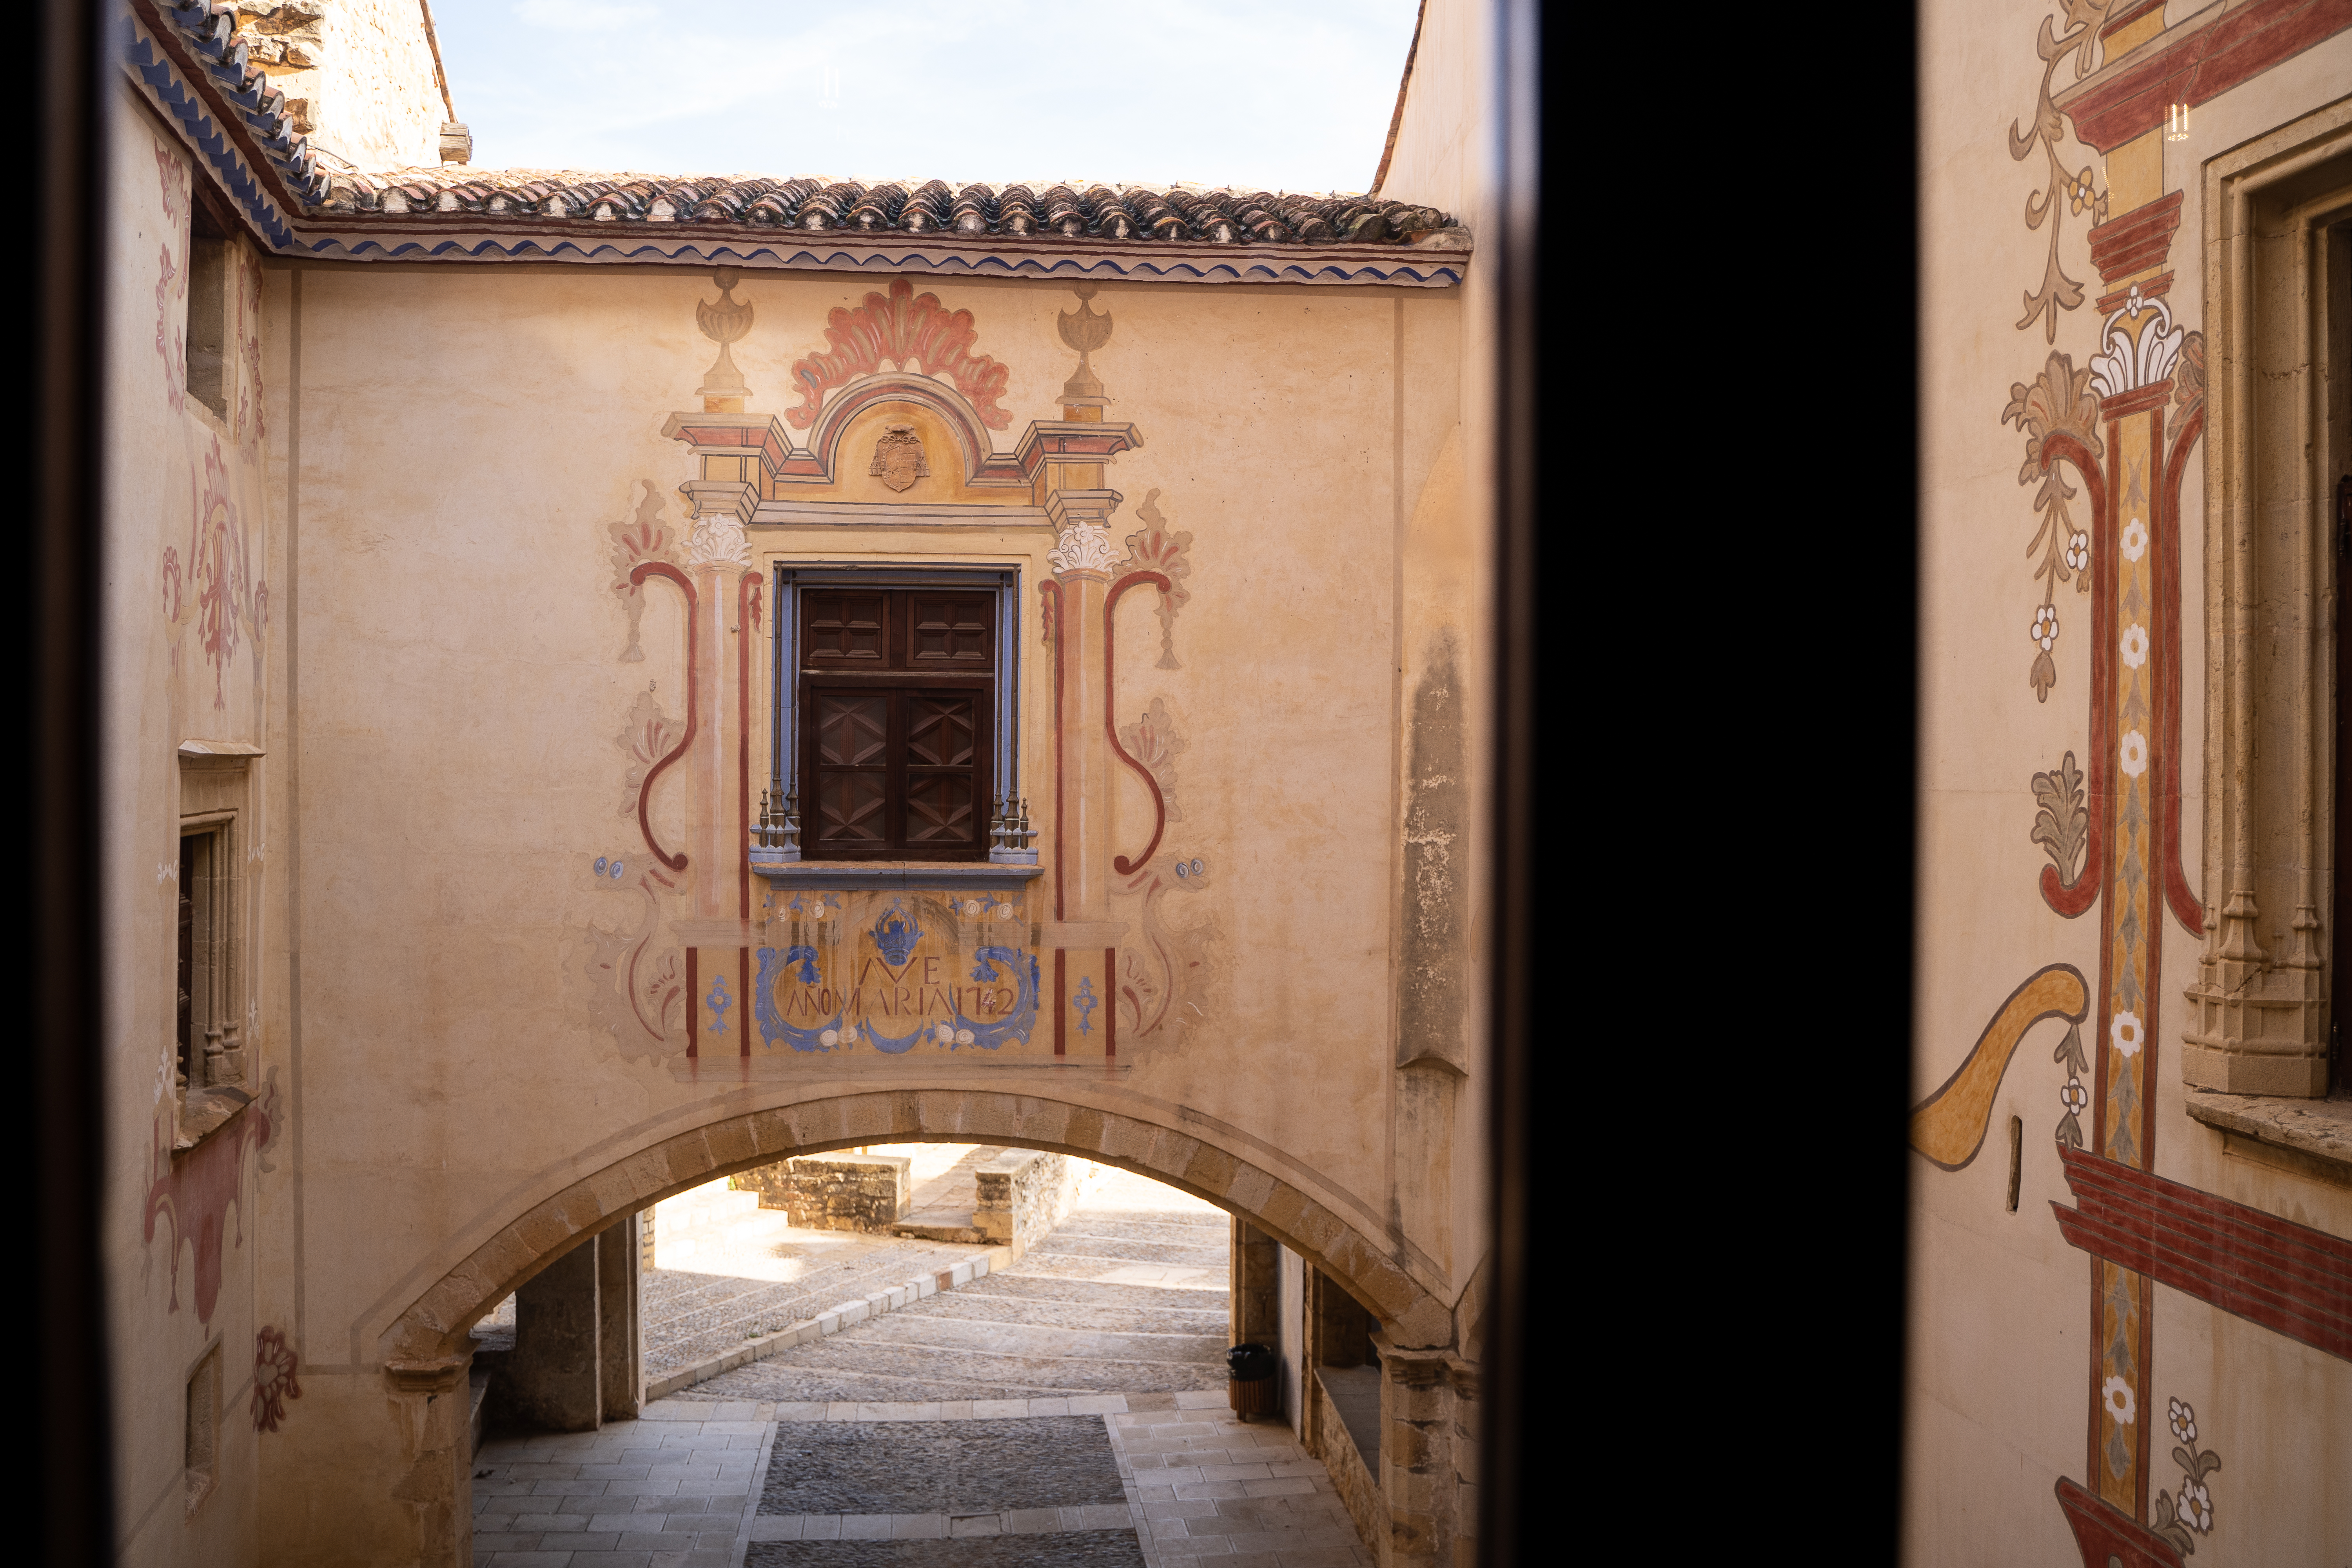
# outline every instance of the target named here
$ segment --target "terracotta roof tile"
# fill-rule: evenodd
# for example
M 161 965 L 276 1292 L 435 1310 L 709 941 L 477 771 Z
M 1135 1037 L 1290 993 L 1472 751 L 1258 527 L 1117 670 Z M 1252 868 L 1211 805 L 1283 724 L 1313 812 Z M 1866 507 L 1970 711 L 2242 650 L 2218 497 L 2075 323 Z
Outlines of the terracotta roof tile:
M 1202 281 L 1397 282 L 1433 288 L 1459 282 L 1471 237 L 1444 212 L 1371 195 L 1279 193 L 1181 184 L 1164 188 L 1087 182 L 949 184 L 941 181 L 875 181 L 466 167 L 462 165 L 360 172 L 296 132 L 282 94 L 249 59 L 226 0 L 132 0 L 134 11 L 171 44 L 166 60 L 126 33 L 125 65 L 183 124 L 274 247 L 327 256 L 652 260 L 699 266 L 716 258 L 795 267 L 1047 273 L 1076 267 L 1081 273 Z M 199 100 L 242 121 L 241 136 L 272 166 L 258 184 L 239 172 L 238 153 L 215 140 Z M 191 97 L 173 79 L 192 62 L 198 93 Z M 287 203 L 265 189 L 273 176 Z
M 1213 188 L 1052 184 L 1040 191 L 1024 184 L 950 186 L 941 181 L 864 184 L 841 181 L 462 168 L 454 166 L 369 174 L 334 173 L 322 209 L 332 213 L 459 214 L 635 223 L 683 222 L 826 232 L 922 234 L 1270 245 L 1461 243 L 1452 217 L 1435 209 L 1363 195 L 1317 195 Z

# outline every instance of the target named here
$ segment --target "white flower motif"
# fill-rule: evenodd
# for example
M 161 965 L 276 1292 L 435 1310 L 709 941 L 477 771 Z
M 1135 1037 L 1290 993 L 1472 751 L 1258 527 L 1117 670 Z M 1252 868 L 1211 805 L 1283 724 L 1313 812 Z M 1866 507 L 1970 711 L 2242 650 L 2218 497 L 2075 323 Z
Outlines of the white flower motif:
M 2149 650 L 2149 639 L 2144 626 L 2134 625 L 2126 628 L 2121 639 L 2120 650 L 2126 667 L 2137 668 L 2146 663 Z
M 2181 1481 L 2179 1516 L 2181 1521 L 2202 1533 L 2210 1533 L 2212 1526 L 2213 1515 L 2209 1489 L 2184 1474 Z
M 2129 776 L 2137 778 L 2145 772 L 2148 764 L 2148 744 L 2143 733 L 2134 729 L 2123 736 L 2119 751 L 2119 763 L 2123 772 Z
M 956 1031 L 954 1037 L 957 1044 L 967 1045 L 974 1043 L 976 1037 L 974 1031 L 969 1028 L 962 1028 Z
M 839 1043 L 841 1038 L 839 1032 L 832 1029 L 828 1029 L 822 1032 L 819 1037 L 821 1045 L 830 1047 Z
M 2143 1026 L 2135 1014 L 2128 1011 L 2118 1011 L 2111 1021 L 2110 1033 L 2115 1048 L 2126 1058 L 2136 1056 L 2143 1044 Z
M 1000 903 L 994 911 L 997 918 L 1009 920 L 1014 917 L 1015 911 L 1013 906 L 1009 903 Z
M 856 1046 L 858 1042 L 858 1034 L 855 1027 L 845 1027 L 840 1032 L 839 1042 L 845 1047 Z
M 2168 1425 L 2176 1439 L 2184 1444 L 2194 1444 L 2197 1435 L 2193 1407 L 2178 1398 L 2168 1400 Z
M 2044 605 L 2037 611 L 2030 636 L 2044 652 L 2051 650 L 2059 633 L 2058 620 L 2053 606 Z
M 2130 1426 L 2135 1421 L 2137 1414 L 2136 1396 L 2130 1384 L 2122 1377 L 2111 1377 L 2105 1382 L 2102 1394 L 2103 1404 L 2108 1415 L 2118 1426 Z
M 2148 532 L 2140 520 L 2136 517 L 2128 521 L 2122 533 L 2121 547 L 2124 557 L 2130 562 L 2138 562 L 2146 552 L 2149 540 Z
M 966 900 L 962 905 L 962 912 L 967 916 L 977 916 L 981 911 L 981 906 L 979 901 L 975 900 Z
M 2078 1078 L 2071 1078 L 2061 1090 L 2062 1103 L 2070 1115 L 2078 1115 L 2087 1107 L 2089 1099 L 2088 1092 Z
M 943 1023 L 934 1026 L 933 1032 L 935 1040 L 942 1046 L 952 1044 L 954 1032 L 950 1026 Z
M 2072 533 L 2063 553 L 2063 561 L 2070 570 L 2080 572 L 2089 565 L 2089 535 L 2084 531 L 2078 531 Z

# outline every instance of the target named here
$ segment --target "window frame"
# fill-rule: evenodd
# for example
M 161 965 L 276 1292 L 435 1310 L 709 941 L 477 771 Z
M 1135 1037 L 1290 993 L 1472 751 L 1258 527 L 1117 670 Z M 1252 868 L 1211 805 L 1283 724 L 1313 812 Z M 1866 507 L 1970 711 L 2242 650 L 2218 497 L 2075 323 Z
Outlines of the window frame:
M 994 669 L 987 676 L 939 673 L 941 690 L 985 679 L 992 682 L 987 732 L 987 797 L 982 803 L 983 828 L 981 850 L 965 858 L 973 865 L 991 862 L 993 818 L 1004 801 L 1019 797 L 1019 696 L 1022 673 L 1021 566 L 971 563 L 942 563 L 920 566 L 849 562 L 776 563 L 772 584 L 772 709 L 771 762 L 771 789 L 801 795 L 801 861 L 853 868 L 904 863 L 921 858 L 904 850 L 850 854 L 828 853 L 810 842 L 814 802 L 798 787 L 806 781 L 804 754 L 811 739 L 802 705 L 803 672 L 799 653 L 804 620 L 803 595 L 809 589 L 929 589 L 968 593 L 989 592 L 994 595 Z M 919 690 L 925 681 L 912 678 L 893 689 Z

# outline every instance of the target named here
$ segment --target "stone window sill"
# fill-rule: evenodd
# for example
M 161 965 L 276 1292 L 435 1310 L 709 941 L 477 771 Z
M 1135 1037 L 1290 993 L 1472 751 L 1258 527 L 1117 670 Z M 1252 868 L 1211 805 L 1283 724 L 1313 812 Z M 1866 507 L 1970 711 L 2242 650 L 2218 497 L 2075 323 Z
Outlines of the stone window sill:
M 2228 1152 L 2336 1185 L 2352 1186 L 2352 1096 L 2342 1092 L 2325 1100 L 2274 1096 L 2246 1096 L 2190 1088 L 2185 1095 L 2189 1116 L 2221 1132 Z
M 883 887 L 919 889 L 948 887 L 1010 888 L 1042 876 L 1044 868 L 1036 865 L 1010 865 L 974 861 L 766 861 L 755 853 L 750 863 L 752 872 L 778 885 L 820 888 Z
M 222 1086 L 189 1092 L 183 1104 L 173 1147 L 174 1155 L 187 1152 L 226 1124 L 251 1101 L 252 1097 L 242 1089 Z

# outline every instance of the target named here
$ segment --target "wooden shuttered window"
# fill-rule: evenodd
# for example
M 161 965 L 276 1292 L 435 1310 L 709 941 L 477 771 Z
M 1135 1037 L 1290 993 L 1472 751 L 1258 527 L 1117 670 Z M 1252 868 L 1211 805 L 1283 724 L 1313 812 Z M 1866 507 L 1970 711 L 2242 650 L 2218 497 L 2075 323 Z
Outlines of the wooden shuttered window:
M 995 594 L 986 591 L 917 588 L 808 589 L 802 599 L 800 670 L 802 842 L 810 858 L 980 860 L 987 857 L 998 647 Z

